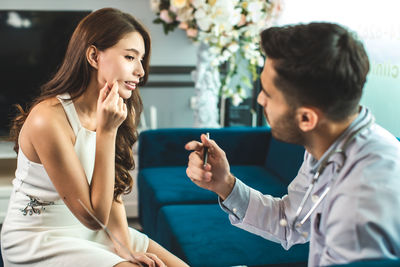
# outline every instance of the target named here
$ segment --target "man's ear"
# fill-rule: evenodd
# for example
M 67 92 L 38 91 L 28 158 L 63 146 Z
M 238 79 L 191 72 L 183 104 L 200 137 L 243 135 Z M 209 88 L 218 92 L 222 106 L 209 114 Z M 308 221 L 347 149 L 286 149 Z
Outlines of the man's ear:
M 317 109 L 313 108 L 305 107 L 299 107 L 301 108 L 297 108 L 296 115 L 296 119 L 298 123 L 299 128 L 304 132 L 308 132 L 314 130 L 316 127 L 320 119 L 320 115 Z
M 92 45 L 88 47 L 86 51 L 86 58 L 88 62 L 93 68 L 98 69 L 98 52 L 97 48 L 93 45 Z

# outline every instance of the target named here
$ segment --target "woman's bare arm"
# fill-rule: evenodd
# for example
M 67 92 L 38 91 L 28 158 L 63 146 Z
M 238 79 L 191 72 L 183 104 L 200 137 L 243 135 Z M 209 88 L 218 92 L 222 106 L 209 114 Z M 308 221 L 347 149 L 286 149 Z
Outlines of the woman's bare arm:
M 47 105 L 39 105 L 31 111 L 20 137 L 29 139 L 37 155 L 62 199 L 76 217 L 86 226 L 92 229 L 100 229 L 100 227 L 81 206 L 77 200 L 80 199 L 83 203 L 101 222 L 107 225 L 113 200 L 115 173 L 115 141 L 118 127 L 126 117 L 126 109 L 118 94 L 118 88 L 114 88 L 108 92 L 108 88 L 103 88 L 100 92 L 98 104 L 97 121 L 95 164 L 91 184 L 89 185 L 83 168 L 74 149 L 74 145 L 69 134 L 67 134 L 69 125 L 66 121 L 61 119 L 61 107 L 51 107 Z

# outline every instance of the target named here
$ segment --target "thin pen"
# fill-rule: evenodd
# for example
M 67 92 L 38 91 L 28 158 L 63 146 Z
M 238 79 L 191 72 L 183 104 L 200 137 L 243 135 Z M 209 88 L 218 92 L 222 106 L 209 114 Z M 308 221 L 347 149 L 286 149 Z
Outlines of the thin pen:
M 208 147 L 204 147 L 204 151 L 203 160 L 204 164 L 202 165 L 205 167 L 207 163 L 208 157 Z M 210 136 L 209 132 L 206 133 L 207 139 L 211 138 L 210 137 Z

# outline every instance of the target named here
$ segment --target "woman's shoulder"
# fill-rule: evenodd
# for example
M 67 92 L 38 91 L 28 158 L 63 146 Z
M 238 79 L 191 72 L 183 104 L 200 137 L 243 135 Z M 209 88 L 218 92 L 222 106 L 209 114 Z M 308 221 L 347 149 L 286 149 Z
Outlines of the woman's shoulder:
M 65 113 L 62 105 L 56 97 L 52 97 L 44 100 L 35 105 L 30 112 L 26 121 L 26 126 L 30 128 L 33 132 L 54 131 L 62 130 L 68 133 L 69 123 Z M 69 130 L 72 131 L 72 129 Z

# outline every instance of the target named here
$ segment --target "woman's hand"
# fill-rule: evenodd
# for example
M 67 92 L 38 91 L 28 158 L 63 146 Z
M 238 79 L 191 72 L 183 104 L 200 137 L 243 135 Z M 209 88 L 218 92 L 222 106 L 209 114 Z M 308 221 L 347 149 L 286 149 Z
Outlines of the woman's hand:
M 130 262 L 138 264 L 139 263 L 146 266 L 151 267 L 166 267 L 166 266 L 156 255 L 152 253 L 140 252 L 132 252 L 128 253 L 127 249 L 116 248 L 116 253 L 121 257 L 125 259 L 130 261 Z M 131 258 L 133 254 L 134 258 Z
M 112 131 L 117 130 L 118 128 L 127 117 L 127 109 L 126 105 L 123 101 L 123 98 L 119 96 L 118 91 L 118 84 L 116 81 L 110 89 L 107 83 L 105 85 L 100 91 L 98 99 L 97 108 L 97 127 L 99 130 Z
M 166 267 L 166 266 L 155 254 L 151 253 L 141 253 L 137 252 L 132 254 L 135 256 L 135 261 L 133 261 L 134 264 L 137 260 L 138 261 L 142 264 L 145 264 L 145 266 L 152 267 Z

